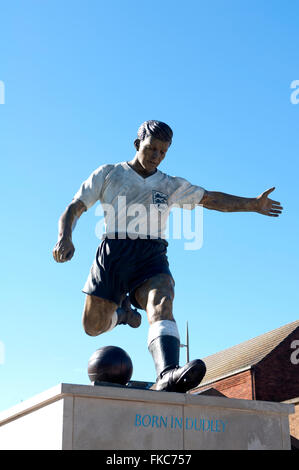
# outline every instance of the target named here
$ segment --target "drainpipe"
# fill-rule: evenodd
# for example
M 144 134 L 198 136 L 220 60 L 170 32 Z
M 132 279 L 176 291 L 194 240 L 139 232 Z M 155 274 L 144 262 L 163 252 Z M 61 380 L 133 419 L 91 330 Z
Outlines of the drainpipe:
M 256 393 L 255 384 L 256 386 L 255 381 L 255 369 L 253 365 L 251 368 L 251 376 L 252 392 L 252 400 L 256 400 Z

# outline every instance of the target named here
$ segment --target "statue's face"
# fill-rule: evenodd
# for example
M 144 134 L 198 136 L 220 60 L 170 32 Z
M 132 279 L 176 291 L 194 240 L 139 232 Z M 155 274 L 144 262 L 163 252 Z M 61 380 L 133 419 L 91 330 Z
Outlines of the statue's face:
M 139 140 L 135 141 L 135 146 L 138 152 L 137 157 L 139 162 L 144 169 L 149 172 L 153 172 L 159 165 L 165 157 L 170 144 L 169 142 L 165 142 L 150 136 L 142 141 Z

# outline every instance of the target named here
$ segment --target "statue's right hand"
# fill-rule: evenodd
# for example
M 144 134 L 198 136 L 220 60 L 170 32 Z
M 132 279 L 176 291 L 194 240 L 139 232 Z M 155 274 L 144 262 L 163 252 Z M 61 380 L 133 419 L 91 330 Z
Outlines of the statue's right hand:
M 53 256 L 55 261 L 59 263 L 62 263 L 71 260 L 74 254 L 75 250 L 75 248 L 73 244 L 71 239 L 67 238 L 67 239 L 62 238 L 57 241 L 57 242 L 53 250 Z

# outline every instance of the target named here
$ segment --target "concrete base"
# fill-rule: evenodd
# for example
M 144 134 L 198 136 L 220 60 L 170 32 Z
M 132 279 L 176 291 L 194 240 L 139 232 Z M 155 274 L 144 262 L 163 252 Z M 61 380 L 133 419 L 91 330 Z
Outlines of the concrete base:
M 220 397 L 162 392 L 123 387 L 64 384 L 63 383 L 0 414 L 0 449 L 22 449 L 99 450 L 189 450 L 252 449 L 269 450 L 290 449 L 289 414 L 294 412 L 294 406 L 290 404 L 232 399 Z

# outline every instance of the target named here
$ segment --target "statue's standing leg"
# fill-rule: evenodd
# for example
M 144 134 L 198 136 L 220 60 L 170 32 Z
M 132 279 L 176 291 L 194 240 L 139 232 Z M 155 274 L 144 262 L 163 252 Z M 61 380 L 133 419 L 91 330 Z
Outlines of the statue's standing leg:
M 176 322 L 173 316 L 174 282 L 171 276 L 164 274 L 159 274 L 144 282 L 135 292 L 135 298 L 139 304 L 147 313 L 149 323 L 148 346 L 150 352 L 153 358 L 155 365 L 157 377 L 155 388 L 157 390 L 181 392 L 185 392 L 198 385 L 204 376 L 206 369 L 204 363 L 200 360 L 195 360 L 190 362 L 183 367 L 179 367 L 180 338 Z

